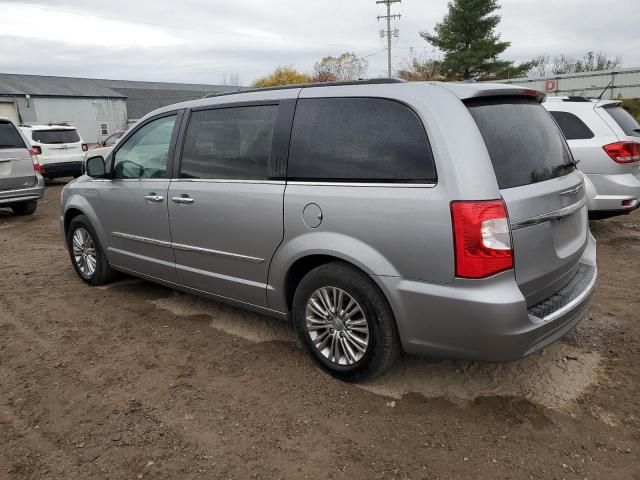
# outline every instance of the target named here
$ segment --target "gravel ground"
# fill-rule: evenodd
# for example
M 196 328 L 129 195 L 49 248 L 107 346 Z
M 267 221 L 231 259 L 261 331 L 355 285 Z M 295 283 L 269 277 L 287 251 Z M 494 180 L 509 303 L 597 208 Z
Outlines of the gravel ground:
M 365 385 L 346 385 L 322 374 L 304 357 L 287 324 L 129 278 L 103 288 L 90 288 L 77 278 L 60 239 L 57 220 L 61 181 L 48 185 L 46 197 L 33 217 L 15 217 L 0 209 L 0 479 L 174 478 L 447 479 L 640 479 L 640 218 L 640 213 L 590 224 L 599 242 L 600 282 L 591 316 L 562 341 L 522 361 L 503 365 L 404 358 L 387 376 Z

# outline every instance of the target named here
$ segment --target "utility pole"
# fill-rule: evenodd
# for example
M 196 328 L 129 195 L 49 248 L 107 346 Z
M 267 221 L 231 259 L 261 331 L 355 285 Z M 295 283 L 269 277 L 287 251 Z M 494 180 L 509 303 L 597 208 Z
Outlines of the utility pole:
M 391 5 L 394 3 L 401 3 L 401 0 L 377 0 L 376 3 L 386 5 L 387 11 L 386 15 L 377 17 L 378 21 L 386 18 L 387 26 L 386 30 L 381 31 L 381 36 L 383 39 L 386 34 L 388 49 L 388 77 L 392 78 L 392 36 L 398 37 L 399 33 L 398 29 L 391 31 L 391 20 L 400 19 L 401 15 L 397 14 L 391 15 Z

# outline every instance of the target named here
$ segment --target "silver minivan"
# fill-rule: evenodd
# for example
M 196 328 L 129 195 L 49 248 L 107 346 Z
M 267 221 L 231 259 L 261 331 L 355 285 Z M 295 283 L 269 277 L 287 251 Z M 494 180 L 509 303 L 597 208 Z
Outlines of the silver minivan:
M 595 240 L 589 232 L 583 179 L 555 122 L 541 105 L 542 93 L 508 85 L 424 83 L 379 80 L 340 84 L 297 86 L 221 95 L 166 107 L 152 112 L 127 133 L 107 157 L 95 156 L 86 159 L 87 174 L 67 185 L 62 196 L 61 226 L 74 268 L 84 281 L 95 286 L 111 280 L 113 271 L 121 271 L 178 289 L 278 317 L 290 318 L 305 350 L 321 367 L 336 377 L 355 382 L 385 372 L 401 352 L 439 357 L 505 361 L 523 357 L 562 337 L 586 315 L 596 280 Z
M 10 119 L 0 117 L 0 208 L 7 207 L 11 208 L 16 215 L 30 215 L 36 211 L 38 200 L 44 196 L 44 180 L 39 171 L 39 165 L 37 156 L 28 141 L 18 128 Z

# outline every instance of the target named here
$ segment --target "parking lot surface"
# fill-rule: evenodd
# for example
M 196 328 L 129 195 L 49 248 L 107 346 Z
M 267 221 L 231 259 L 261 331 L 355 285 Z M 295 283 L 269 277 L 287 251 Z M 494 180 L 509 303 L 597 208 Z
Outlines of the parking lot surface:
M 640 213 L 590 224 L 598 243 L 599 284 L 591 316 L 560 342 L 517 363 L 495 364 L 405 358 L 386 376 L 364 385 L 343 384 L 318 371 L 304 356 L 287 324 L 127 277 L 105 287 L 91 288 L 77 278 L 60 237 L 57 220 L 62 182 L 52 182 L 33 217 L 14 217 L 9 210 L 0 210 L 0 478 L 142 478 L 479 479 L 640 479 Z

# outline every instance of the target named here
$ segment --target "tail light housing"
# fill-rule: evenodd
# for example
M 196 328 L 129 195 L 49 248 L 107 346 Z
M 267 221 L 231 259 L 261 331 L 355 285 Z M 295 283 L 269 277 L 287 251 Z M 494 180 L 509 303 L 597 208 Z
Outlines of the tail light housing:
M 41 153 L 40 147 L 34 147 L 28 150 L 31 157 L 33 163 L 34 171 L 38 172 L 42 172 L 37 155 Z
M 455 201 L 451 203 L 451 210 L 454 240 L 456 277 L 477 279 L 487 277 L 506 270 L 512 269 L 514 265 L 510 226 L 506 208 L 503 200 L 493 200 L 489 201 Z
M 606 145 L 603 148 L 608 155 L 617 163 L 626 164 L 640 161 L 640 143 L 634 142 L 618 142 Z
M 88 144 L 83 143 L 82 146 L 82 150 L 83 152 L 87 152 L 88 150 Z

